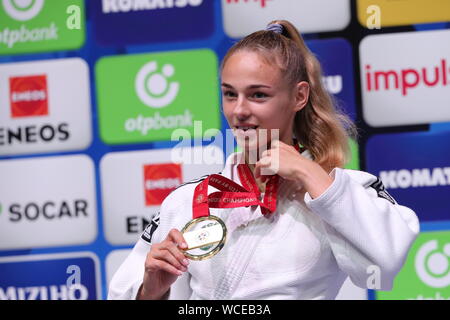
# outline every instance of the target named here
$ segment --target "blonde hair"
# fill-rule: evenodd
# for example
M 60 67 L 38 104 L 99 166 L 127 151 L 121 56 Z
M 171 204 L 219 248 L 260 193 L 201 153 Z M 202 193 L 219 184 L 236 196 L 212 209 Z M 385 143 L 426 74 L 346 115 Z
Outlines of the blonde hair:
M 239 51 L 251 51 L 260 53 L 263 58 L 270 63 L 275 63 L 280 67 L 281 73 L 293 88 L 299 81 L 307 81 L 310 87 L 308 103 L 303 108 L 297 112 L 294 119 L 293 134 L 300 143 L 309 150 L 316 162 L 329 173 L 334 167 L 343 167 L 347 164 L 351 157 L 349 142 L 350 137 L 356 140 L 358 135 L 356 127 L 348 116 L 339 108 L 333 96 L 327 92 L 322 81 L 322 69 L 320 63 L 306 45 L 298 30 L 287 20 L 274 20 L 268 24 L 276 23 L 283 26 L 282 34 L 271 31 L 257 31 L 245 37 L 231 47 L 223 59 L 221 66 L 222 71 L 227 60 L 235 53 Z

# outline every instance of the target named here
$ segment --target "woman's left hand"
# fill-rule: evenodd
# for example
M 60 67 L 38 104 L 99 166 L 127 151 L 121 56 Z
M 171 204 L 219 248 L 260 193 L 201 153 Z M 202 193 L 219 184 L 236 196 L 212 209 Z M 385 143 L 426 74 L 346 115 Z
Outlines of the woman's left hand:
M 304 187 L 309 194 L 313 198 L 319 197 L 333 182 L 333 178 L 317 163 L 303 156 L 292 146 L 286 144 L 278 140 L 271 142 L 271 149 L 264 151 L 255 166 L 254 174 L 256 178 L 261 178 L 263 183 L 271 175 L 277 174 L 287 180 L 293 181 Z

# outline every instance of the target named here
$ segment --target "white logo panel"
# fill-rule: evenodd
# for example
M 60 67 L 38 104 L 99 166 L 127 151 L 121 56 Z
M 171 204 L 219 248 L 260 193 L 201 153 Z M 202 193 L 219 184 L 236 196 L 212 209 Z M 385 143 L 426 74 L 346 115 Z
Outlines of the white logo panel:
M 68 156 L 0 161 L 0 225 L 0 250 L 22 249 L 55 246 L 88 244 L 95 240 L 97 233 L 97 221 L 94 166 L 91 159 L 83 155 Z
M 349 23 L 351 18 L 350 11 L 350 2 L 347 0 L 222 0 L 222 8 L 225 34 L 233 38 L 240 38 L 253 32 L 264 29 L 269 22 L 275 19 L 283 19 L 288 20 L 294 24 L 301 33 L 332 31 L 343 30 Z
M 216 147 L 194 147 L 192 148 L 180 148 L 181 154 L 186 155 L 192 154 L 194 159 L 202 159 L 207 153 L 209 157 L 207 163 L 201 162 L 197 164 L 187 161 L 177 161 L 184 158 L 172 149 L 163 149 L 144 151 L 116 152 L 107 154 L 101 159 L 100 166 L 103 210 L 104 231 L 106 239 L 113 245 L 128 245 L 136 242 L 146 226 L 158 212 L 163 198 L 160 194 L 166 195 L 181 183 L 195 179 L 207 174 L 217 173 L 222 170 L 224 162 L 223 150 Z M 174 165 L 179 165 L 181 173 L 174 172 Z M 148 171 L 150 176 L 145 177 Z
M 87 63 L 81 58 L 64 59 L 0 64 L 0 155 L 28 154 L 32 153 L 77 150 L 83 149 L 89 146 L 92 140 L 91 107 L 90 101 L 89 72 Z
M 411 125 L 450 121 L 450 40 L 450 30 L 441 30 L 437 31 L 428 31 L 375 35 L 364 38 L 360 45 L 360 58 L 361 82 L 363 109 L 363 117 L 368 124 L 375 127 L 403 125 Z

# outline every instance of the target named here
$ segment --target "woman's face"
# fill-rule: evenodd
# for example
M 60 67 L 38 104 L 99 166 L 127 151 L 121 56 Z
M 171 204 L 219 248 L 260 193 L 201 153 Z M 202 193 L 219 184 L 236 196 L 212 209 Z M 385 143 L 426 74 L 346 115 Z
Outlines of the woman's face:
M 229 57 L 222 70 L 222 101 L 224 114 L 230 127 L 233 131 L 239 146 L 246 150 L 265 149 L 270 148 L 270 141 L 276 138 L 292 146 L 293 120 L 296 112 L 307 103 L 309 85 L 305 82 L 301 82 L 293 88 L 284 79 L 278 66 L 266 63 L 258 53 L 247 51 L 239 51 Z M 278 137 L 273 129 L 278 129 Z M 266 131 L 267 135 L 262 134 Z

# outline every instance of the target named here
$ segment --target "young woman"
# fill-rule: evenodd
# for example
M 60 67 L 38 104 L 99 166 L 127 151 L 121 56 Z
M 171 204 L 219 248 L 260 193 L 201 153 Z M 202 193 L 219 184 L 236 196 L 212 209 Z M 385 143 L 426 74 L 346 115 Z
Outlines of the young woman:
M 228 231 L 226 244 L 218 254 L 208 260 L 198 261 L 188 260 L 183 253 L 187 243 L 180 231 L 193 217 L 193 196 L 196 188 L 205 178 L 181 185 L 164 200 L 159 214 L 146 230 L 112 280 L 109 292 L 109 299 L 334 299 L 347 276 L 358 286 L 364 288 L 373 285 L 368 278 L 377 269 L 379 290 L 391 290 L 394 278 L 404 263 L 409 249 L 419 232 L 419 222 L 413 210 L 399 204 L 385 191 L 381 181 L 369 173 L 343 168 L 349 158 L 348 138 L 356 132 L 348 118 L 338 111 L 332 99 L 323 86 L 320 64 L 306 46 L 301 36 L 293 25 L 286 20 L 272 21 L 265 30 L 252 33 L 234 45 L 224 58 L 221 69 L 223 112 L 243 151 L 229 155 L 220 175 L 242 185 L 238 163 L 246 163 L 259 189 L 256 193 L 265 193 L 265 185 L 277 177 L 276 208 L 271 212 L 257 205 L 234 208 L 211 208 L 210 212 L 224 220 Z M 249 160 L 255 150 L 260 152 L 255 164 Z M 258 133 L 267 129 L 267 138 L 263 139 Z

